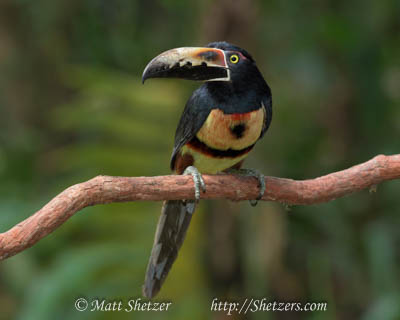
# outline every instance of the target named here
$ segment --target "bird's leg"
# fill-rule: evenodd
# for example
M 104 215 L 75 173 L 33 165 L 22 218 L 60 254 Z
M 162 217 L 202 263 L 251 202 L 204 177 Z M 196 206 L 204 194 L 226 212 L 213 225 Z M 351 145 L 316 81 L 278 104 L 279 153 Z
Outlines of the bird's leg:
M 249 200 L 251 206 L 256 206 L 258 202 L 262 197 L 263 196 L 266 189 L 265 178 L 265 176 L 257 170 L 255 169 L 244 169 L 242 168 L 240 169 L 231 168 L 226 170 L 223 172 L 235 174 L 240 174 L 246 176 L 256 177 L 259 183 L 259 187 L 260 189 L 258 197 L 254 200 Z
M 183 173 L 185 175 L 192 175 L 193 180 L 195 189 L 195 197 L 197 203 L 200 199 L 200 189 L 204 192 L 206 192 L 206 187 L 205 183 L 201 174 L 196 167 L 192 166 L 190 166 L 186 168 Z

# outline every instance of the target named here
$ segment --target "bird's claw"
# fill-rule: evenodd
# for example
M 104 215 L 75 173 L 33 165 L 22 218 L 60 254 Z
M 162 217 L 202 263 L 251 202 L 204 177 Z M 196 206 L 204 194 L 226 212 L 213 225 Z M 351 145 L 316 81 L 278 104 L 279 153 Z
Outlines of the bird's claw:
M 200 199 L 200 189 L 204 192 L 206 192 L 206 186 L 203 178 L 201 174 L 196 167 L 192 166 L 188 166 L 183 173 L 185 175 L 192 175 L 193 180 L 194 184 L 195 192 L 195 199 L 197 203 Z
M 254 200 L 249 200 L 250 203 L 253 207 L 257 205 L 259 200 L 261 199 L 265 192 L 266 188 L 265 180 L 265 176 L 257 170 L 255 169 L 246 169 L 240 168 L 242 169 L 230 169 L 225 172 L 227 172 L 236 173 L 257 178 L 257 179 L 259 183 L 259 193 L 258 197 Z

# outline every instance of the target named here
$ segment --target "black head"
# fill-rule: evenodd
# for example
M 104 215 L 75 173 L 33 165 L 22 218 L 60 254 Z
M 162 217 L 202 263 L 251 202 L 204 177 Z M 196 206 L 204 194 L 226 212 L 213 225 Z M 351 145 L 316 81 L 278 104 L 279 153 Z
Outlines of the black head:
M 270 90 L 257 66 L 255 61 L 251 55 L 245 50 L 227 42 L 211 42 L 206 47 L 219 49 L 223 50 L 228 65 L 230 76 L 229 82 L 215 84 L 211 83 L 209 85 L 213 87 L 216 86 L 220 90 L 224 87 L 230 87 L 232 91 L 238 94 L 251 90 L 261 92 L 269 92 Z

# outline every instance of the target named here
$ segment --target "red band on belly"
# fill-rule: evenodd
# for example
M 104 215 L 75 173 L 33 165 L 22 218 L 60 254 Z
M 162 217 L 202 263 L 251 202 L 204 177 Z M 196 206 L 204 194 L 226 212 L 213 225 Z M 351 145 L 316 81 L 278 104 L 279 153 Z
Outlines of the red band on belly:
M 210 156 L 214 158 L 236 158 L 241 156 L 249 152 L 254 146 L 254 144 L 247 147 L 243 149 L 239 150 L 227 149 L 229 150 L 220 150 L 212 148 L 208 146 L 204 143 L 200 141 L 197 137 L 194 137 L 187 145 L 189 148 L 194 149 L 199 152 L 200 152 L 205 155 Z

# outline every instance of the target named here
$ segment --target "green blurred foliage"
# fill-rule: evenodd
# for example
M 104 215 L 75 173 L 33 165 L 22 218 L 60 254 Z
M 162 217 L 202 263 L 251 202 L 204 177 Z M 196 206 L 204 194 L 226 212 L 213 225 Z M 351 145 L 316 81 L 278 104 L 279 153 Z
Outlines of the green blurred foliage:
M 315 177 L 365 161 L 378 154 L 400 153 L 400 2 L 396 0 L 374 1 L 275 1 L 227 0 L 192 2 L 177 0 L 126 1 L 86 0 L 54 1 L 4 0 L 0 4 L 0 213 L 0 227 L 3 232 L 30 215 L 67 187 L 98 175 L 142 176 L 167 174 L 175 127 L 187 99 L 198 84 L 172 80 L 152 80 L 142 86 L 140 77 L 145 64 L 161 51 L 180 46 L 203 45 L 214 40 L 226 40 L 248 49 L 254 57 L 273 91 L 274 117 L 270 130 L 248 159 L 247 166 L 257 168 L 270 175 L 302 179 Z M 174 302 L 169 311 L 161 313 L 77 312 L 74 307 L 75 298 L 82 297 L 115 300 L 139 297 L 161 203 L 143 202 L 98 206 L 85 209 L 32 248 L 0 264 L 0 319 L 146 319 L 189 319 L 222 318 L 223 314 L 210 312 L 212 298 L 242 300 L 249 297 L 265 298 L 269 301 L 328 301 L 328 311 L 309 313 L 255 313 L 247 316 L 252 319 L 400 319 L 400 248 L 399 180 L 378 185 L 376 194 L 364 191 L 326 204 L 289 208 L 277 203 L 260 203 L 256 209 L 244 204 L 215 201 L 203 202 L 196 213 L 180 255 L 158 298 Z

